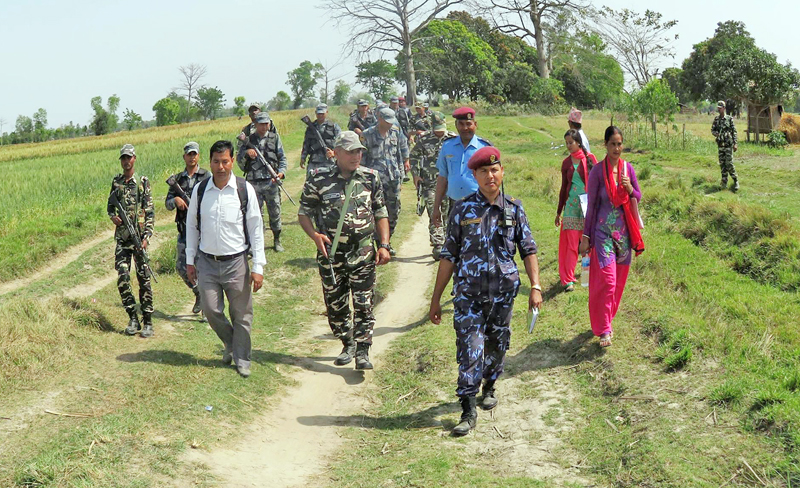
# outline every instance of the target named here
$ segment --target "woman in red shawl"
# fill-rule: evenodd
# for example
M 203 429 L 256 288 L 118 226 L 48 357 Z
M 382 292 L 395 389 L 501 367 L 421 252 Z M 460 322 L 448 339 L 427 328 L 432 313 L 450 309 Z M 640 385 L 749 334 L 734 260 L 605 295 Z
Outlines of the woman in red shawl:
M 607 156 L 591 170 L 587 183 L 588 205 L 583 234 L 579 250 L 582 255 L 590 254 L 589 292 L 589 307 L 591 326 L 595 335 L 599 337 L 601 347 L 610 346 L 613 333 L 612 322 L 618 310 L 626 282 L 633 253 L 637 255 L 644 251 L 644 244 L 641 236 L 638 203 L 641 199 L 641 193 L 633 167 L 621 158 L 623 143 L 623 136 L 619 128 L 611 126 L 606 129 L 604 138 Z

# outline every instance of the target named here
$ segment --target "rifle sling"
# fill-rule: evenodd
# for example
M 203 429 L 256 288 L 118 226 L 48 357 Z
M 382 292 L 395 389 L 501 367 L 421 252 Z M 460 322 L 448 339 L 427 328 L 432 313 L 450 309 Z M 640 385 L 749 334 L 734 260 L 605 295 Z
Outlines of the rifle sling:
M 355 185 L 355 180 L 352 176 L 345 190 L 346 194 L 344 202 L 337 226 L 336 234 L 335 234 L 331 249 L 331 258 L 336 253 L 341 235 L 344 221 L 349 208 L 349 204 L 352 196 L 352 192 Z

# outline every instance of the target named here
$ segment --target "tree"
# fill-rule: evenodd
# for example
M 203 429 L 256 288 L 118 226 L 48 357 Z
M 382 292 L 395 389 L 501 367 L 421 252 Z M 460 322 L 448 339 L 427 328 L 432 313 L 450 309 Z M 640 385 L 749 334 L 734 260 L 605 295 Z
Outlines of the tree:
M 95 114 L 90 125 L 95 135 L 102 135 L 108 133 L 108 112 L 102 107 L 102 97 L 96 96 L 91 99 L 90 103 Z
M 15 129 L 16 134 L 24 141 L 28 141 L 32 140 L 34 127 L 33 120 L 29 117 L 23 115 L 19 115 L 16 120 Z
M 385 59 L 372 62 L 365 62 L 357 65 L 356 82 L 368 89 L 377 99 L 385 101 L 389 95 L 393 87 L 393 83 L 396 73 L 396 66 Z
M 644 115 L 647 119 L 651 121 L 653 131 L 655 134 L 657 122 L 665 123 L 672 122 L 674 114 L 678 112 L 679 108 L 677 98 L 670 88 L 666 81 L 659 79 L 653 79 L 640 90 L 633 93 L 633 105 L 638 114 Z
M 340 106 L 346 104 L 349 95 L 351 91 L 351 87 L 343 80 L 338 80 L 334 88 L 334 94 L 332 100 L 332 104 Z
M 201 87 L 200 80 L 206 75 L 207 71 L 206 66 L 194 63 L 179 67 L 179 70 L 183 78 L 179 88 L 187 92 L 186 98 L 189 102 L 193 99 L 193 94 Z M 185 110 L 184 121 L 192 120 L 190 110 L 191 103 L 189 103 Z
M 661 78 L 668 84 L 670 88 L 675 94 L 679 101 L 686 102 L 690 100 L 691 96 L 683 83 L 682 76 L 683 78 L 683 69 L 672 67 L 665 69 L 662 73 Z
M 321 77 L 322 77 L 324 68 L 320 63 L 313 64 L 305 59 L 298 67 L 287 73 L 288 78 L 287 83 L 291 88 L 293 99 L 293 108 L 298 109 L 305 100 L 314 96 L 314 88 Z
M 635 82 L 638 87 L 642 88 L 658 74 L 658 68 L 666 57 L 674 57 L 674 51 L 670 45 L 672 41 L 678 38 L 677 34 L 673 36 L 667 32 L 677 24 L 677 20 L 664 21 L 660 13 L 648 10 L 642 15 L 628 9 L 614 10 L 607 6 L 599 10 L 592 11 L 595 22 L 594 30 L 607 44 L 623 69 Z
M 108 98 L 107 103 L 107 132 L 111 132 L 115 131 L 118 125 L 118 120 L 117 111 L 119 107 L 120 102 L 120 98 L 115 94 Z
M 39 108 L 33 115 L 32 119 L 35 136 L 35 140 L 39 141 L 43 141 L 48 137 L 47 120 L 47 111 L 43 108 Z
M 156 115 L 156 125 L 158 126 L 173 125 L 178 123 L 178 118 L 182 112 L 180 104 L 173 98 L 168 96 L 157 101 L 152 109 Z
M 431 21 L 454 6 L 467 0 L 362 0 L 355 2 L 351 0 L 326 0 L 322 7 L 329 13 L 331 20 L 338 23 L 343 30 L 349 33 L 349 39 L 345 45 L 345 50 L 367 53 L 374 52 L 403 54 L 404 65 L 402 71 L 404 75 L 406 87 L 406 99 L 410 106 L 415 103 L 417 88 L 414 56 L 411 47 L 419 39 L 418 33 L 426 28 Z
M 132 110 L 126 108 L 124 113 L 123 122 L 126 129 L 130 131 L 143 125 L 143 120 L 141 116 Z
M 292 100 L 289 94 L 281 90 L 269 101 L 267 105 L 267 109 L 271 111 L 279 111 L 288 109 L 291 104 L 292 104 Z
M 241 96 L 234 97 L 234 115 L 241 117 L 247 114 L 247 111 L 244 105 L 245 105 L 246 101 L 245 97 Z
M 198 109 L 205 119 L 215 119 L 219 111 L 223 108 L 224 94 L 216 87 L 212 88 L 206 87 L 202 87 L 197 90 L 195 98 Z
M 552 21 L 558 13 L 567 10 L 580 10 L 585 8 L 586 4 L 579 0 L 489 0 L 490 4 L 489 13 L 492 14 L 496 29 L 504 33 L 516 35 L 523 39 L 533 38 L 538 60 L 538 75 L 545 79 L 550 77 L 550 73 L 546 43 L 546 33 L 548 22 Z

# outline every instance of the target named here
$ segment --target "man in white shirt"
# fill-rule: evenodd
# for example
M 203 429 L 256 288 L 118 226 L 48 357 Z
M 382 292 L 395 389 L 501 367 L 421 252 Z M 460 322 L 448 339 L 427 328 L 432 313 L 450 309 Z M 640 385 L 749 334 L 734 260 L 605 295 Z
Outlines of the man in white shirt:
M 574 129 L 578 131 L 580 135 L 582 140 L 582 144 L 587 153 L 591 151 L 589 142 L 587 137 L 582 129 L 582 112 L 576 108 L 572 107 L 569 114 L 568 119 L 568 124 L 570 129 Z
M 210 167 L 213 177 L 194 187 L 187 216 L 187 235 L 186 256 L 188 277 L 199 288 L 203 311 L 210 325 L 224 344 L 223 363 L 230 364 L 233 360 L 240 375 L 246 378 L 250 375 L 251 343 L 250 334 L 253 317 L 252 294 L 261 288 L 263 280 L 263 268 L 266 262 L 263 246 L 262 219 L 255 190 L 249 183 L 233 175 L 234 150 L 231 141 L 218 141 L 210 148 Z M 225 295 L 229 301 L 230 321 L 225 314 Z M 248 248 L 252 253 L 252 273 L 247 260 Z

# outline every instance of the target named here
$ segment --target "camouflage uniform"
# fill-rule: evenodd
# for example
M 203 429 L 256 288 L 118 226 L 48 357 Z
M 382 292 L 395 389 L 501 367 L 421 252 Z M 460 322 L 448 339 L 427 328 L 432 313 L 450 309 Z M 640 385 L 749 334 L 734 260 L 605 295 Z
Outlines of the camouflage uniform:
M 320 166 L 331 166 L 331 161 L 327 159 L 325 148 L 321 147 L 318 138 L 311 127 L 307 127 L 301 153 L 301 161 L 305 162 L 308 157 L 307 171 L 307 175 Z M 335 140 L 341 131 L 340 126 L 327 118 L 322 124 L 315 120 L 311 123 L 319 132 L 328 148 L 333 148 Z
M 258 205 L 263 217 L 263 205 L 266 201 L 269 218 L 269 226 L 277 238 L 282 229 L 281 214 L 281 198 L 280 189 L 277 184 L 272 182 L 270 175 L 260 158 L 250 159 L 244 146 L 237 156 L 238 167 L 245 173 L 245 178 L 255 188 L 258 199 Z M 287 160 L 280 137 L 276 132 L 269 131 L 262 139 L 255 131 L 249 136 L 249 142 L 257 147 L 276 173 L 285 173 L 287 169 Z
M 403 108 L 399 107 L 396 111 L 396 117 L 401 130 L 406 137 L 409 137 L 410 133 L 409 134 L 411 124 L 410 123 L 410 114 L 408 109 Z
M 373 169 L 379 174 L 389 218 L 390 235 L 393 234 L 398 218 L 401 207 L 400 196 L 401 183 L 404 176 L 404 161 L 408 159 L 409 153 L 407 140 L 396 125 L 390 128 L 385 138 L 381 135 L 376 126 L 364 131 L 360 137 L 361 142 L 367 149 L 364 154 L 364 158 L 361 163 L 364 167 Z
M 422 191 L 429 220 L 429 232 L 431 245 L 441 247 L 444 243 L 444 227 L 435 225 L 432 218 L 434 207 L 436 185 L 439 172 L 436 163 L 442 144 L 445 140 L 458 136 L 454 132 L 446 131 L 440 140 L 432 130 L 420 136 L 410 153 L 410 163 L 412 176 L 421 178 Z M 447 211 L 442 211 L 442 215 L 447 215 Z
M 139 178 L 134 174 L 127 182 L 122 174 L 118 174 L 112 181 L 111 193 L 116 193 L 117 198 L 127 211 L 128 218 L 137 228 L 141 241 L 149 239 L 153 234 L 155 217 L 149 181 L 145 176 Z M 134 253 L 134 243 L 125 225 L 116 226 L 115 235 L 115 268 L 118 273 L 117 286 L 125 309 L 129 316 L 134 317 L 136 313 L 135 309 L 136 301 L 133 295 L 130 282 L 130 270 L 131 260 Z M 150 278 L 145 271 L 144 264 L 135 259 L 136 273 L 139 285 L 139 297 L 142 314 L 148 317 L 153 313 L 153 298 Z M 110 194 L 107 209 L 108 217 L 115 217 L 118 213 L 118 209 L 110 202 Z
M 498 200 L 511 209 L 512 221 L 510 227 L 503 227 L 503 208 L 496 204 L 490 204 L 479 190 L 457 202 L 450 216 L 447 237 L 440 257 L 454 263 L 454 320 L 459 368 L 457 395 L 463 397 L 477 395 L 482 379 L 495 380 L 503 373 L 505 355 L 510 343 L 510 325 L 513 301 L 519 290 L 520 280 L 514 257 L 517 247 L 522 258 L 535 254 L 537 250 L 526 215 L 520 201 L 503 195 Z
M 176 210 L 176 215 L 175 220 L 178 232 L 176 265 L 176 269 L 179 275 L 187 286 L 192 289 L 196 297 L 198 294 L 196 286 L 189 281 L 186 270 L 186 256 L 185 252 L 186 244 L 186 220 L 187 210 L 182 210 L 177 208 L 174 201 L 174 197 L 178 196 L 174 189 L 170 188 L 165 200 L 165 205 L 168 211 Z M 190 199 L 195 186 L 209 177 L 211 173 L 199 167 L 196 172 L 190 177 L 185 169 L 176 176 L 176 182 L 183 190 Z M 187 209 L 189 203 L 187 200 Z
M 411 116 L 410 123 L 413 131 L 431 131 L 431 125 L 430 120 L 427 114 L 423 115 L 418 115 L 420 114 L 416 113 Z
M 348 130 L 353 131 L 357 128 L 361 130 L 362 132 L 368 129 L 377 125 L 377 118 L 373 111 L 368 110 L 366 116 L 362 118 L 357 110 L 350 114 L 350 118 L 348 124 Z
M 344 341 L 351 338 L 360 343 L 371 344 L 374 325 L 373 300 L 375 280 L 375 250 L 373 244 L 373 235 L 376 229 L 375 220 L 388 217 L 378 172 L 360 166 L 348 180 L 342 176 L 338 166 L 316 168 L 307 179 L 300 199 L 299 214 L 307 216 L 314 221 L 318 232 L 326 235 L 333 241 L 346 195 L 347 186 L 353 181 L 352 194 L 344 221 L 338 247 L 332 259 L 336 282 L 331 275 L 329 262 L 321 253 L 317 252 L 317 262 L 321 278 L 330 327 L 337 338 Z M 351 292 L 353 299 L 352 323 L 349 304 Z
M 738 144 L 737 133 L 733 119 L 730 115 L 718 115 L 713 121 L 711 130 L 716 139 L 718 146 L 718 155 L 723 184 L 727 182 L 728 174 L 735 181 L 739 180 L 732 160 L 733 154 L 733 147 Z

